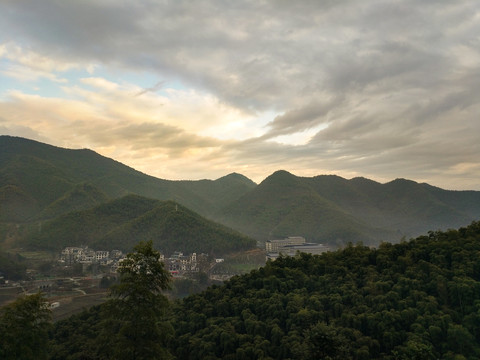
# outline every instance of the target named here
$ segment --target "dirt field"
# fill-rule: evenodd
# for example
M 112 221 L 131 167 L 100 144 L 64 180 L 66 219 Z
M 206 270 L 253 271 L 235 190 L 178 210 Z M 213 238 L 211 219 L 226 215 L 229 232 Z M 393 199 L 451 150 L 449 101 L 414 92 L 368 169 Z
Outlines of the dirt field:
M 80 312 L 83 310 L 95 305 L 98 305 L 104 302 L 107 294 L 106 292 L 99 292 L 101 293 L 96 293 L 71 297 L 51 298 L 50 297 L 49 302 L 58 302 L 60 305 L 52 310 L 53 317 L 53 321 L 65 319 L 72 315 Z
M 92 306 L 100 304 L 105 301 L 107 294 L 107 289 L 102 289 L 98 287 L 99 279 L 83 278 L 75 279 L 76 287 L 69 285 L 65 287 L 63 282 L 61 286 L 57 286 L 43 290 L 46 299 L 50 304 L 55 303 L 55 305 L 52 309 L 52 313 L 53 321 L 57 321 L 68 317 Z M 13 301 L 20 296 L 24 294 L 32 294 L 38 291 L 38 285 L 43 281 L 34 281 L 30 283 L 26 283 L 21 286 L 11 287 L 0 287 L 0 307 L 1 307 Z M 54 285 L 55 280 L 50 281 Z

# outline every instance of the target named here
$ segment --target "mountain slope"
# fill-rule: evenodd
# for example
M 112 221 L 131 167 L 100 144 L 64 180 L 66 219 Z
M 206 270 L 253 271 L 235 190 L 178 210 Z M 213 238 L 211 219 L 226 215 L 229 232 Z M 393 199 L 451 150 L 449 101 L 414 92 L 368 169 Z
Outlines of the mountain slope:
M 165 252 L 170 253 L 176 250 L 187 252 L 204 252 L 217 255 L 251 248 L 255 246 L 256 241 L 224 226 L 208 220 L 180 205 L 171 201 L 162 201 L 150 199 L 134 195 L 129 195 L 124 197 L 105 203 L 88 210 L 73 212 L 43 223 L 40 229 L 35 228 L 30 235 L 23 241 L 23 246 L 47 249 L 58 250 L 66 246 L 88 245 L 96 250 L 108 250 L 117 249 L 128 251 L 140 240 L 152 240 L 155 247 Z
M 248 358 L 305 359 L 445 359 L 452 358 L 475 359 L 480 356 L 480 315 L 477 310 L 480 299 L 480 269 L 477 255 L 480 250 L 480 223 L 476 222 L 465 228 L 435 233 L 396 245 L 384 244 L 377 249 L 360 246 L 349 246 L 342 250 L 315 256 L 304 254 L 281 258 L 250 274 L 232 279 L 223 286 L 184 299 L 174 310 L 173 324 L 178 324 L 171 349 L 179 359 L 195 353 L 192 359 L 207 358 L 224 358 L 241 354 Z
M 256 184 L 251 180 L 241 174 L 233 173 L 215 180 L 182 181 L 178 181 L 183 185 L 198 196 L 200 196 L 209 206 L 208 210 L 203 206 L 202 214 L 208 215 L 212 215 L 216 212 L 239 198 L 256 187 Z
M 48 207 L 45 208 L 39 216 L 42 219 L 49 219 L 74 211 L 84 210 L 99 205 L 108 201 L 109 199 L 106 195 L 91 184 L 83 183 L 75 186 L 72 190 L 67 192 L 60 198 L 51 203 Z
M 63 209 L 67 211 L 76 207 L 72 193 L 81 183 L 96 188 L 96 193 L 102 193 L 111 199 L 133 194 L 161 200 L 174 200 L 204 215 L 208 215 L 229 201 L 236 199 L 256 185 L 240 175 L 229 176 L 213 181 L 170 181 L 149 176 L 113 160 L 86 149 L 78 150 L 65 149 L 22 138 L 7 136 L 0 136 L 0 195 L 3 201 L 0 207 L 0 217 L 1 221 L 22 222 L 35 220 L 39 217 L 54 216 Z M 94 204 L 101 199 L 94 195 L 95 201 L 83 199 L 83 205 Z M 65 201 L 70 201 L 70 205 L 66 206 Z M 53 204 L 58 201 L 64 204 Z
M 265 239 L 296 235 L 304 236 L 310 241 L 334 244 L 362 241 L 367 244 L 377 244 L 381 241 L 398 241 L 403 237 L 413 237 L 432 229 L 445 229 L 463 226 L 480 218 L 480 192 L 470 191 L 448 191 L 403 179 L 399 179 L 383 184 L 362 178 L 347 180 L 337 176 L 326 175 L 307 178 L 295 176 L 285 171 L 277 171 L 266 179 L 254 189 L 228 205 L 216 216 L 217 220 L 258 239 Z
M 254 237 L 263 239 L 296 235 L 304 236 L 310 241 L 327 243 L 340 245 L 353 240 L 368 243 L 374 242 L 376 235 L 381 236 L 388 232 L 373 228 L 364 223 L 345 211 L 334 202 L 323 197 L 304 179 L 295 176 L 285 171 L 277 171 L 266 179 L 253 190 L 223 210 L 218 220 L 244 233 Z
M 417 235 L 431 229 L 438 229 L 451 227 L 455 228 L 469 223 L 480 216 L 480 205 L 470 206 L 469 213 L 460 200 L 461 192 L 453 192 L 443 191 L 447 193 L 454 193 L 457 199 L 447 203 L 435 192 L 433 187 L 428 187 L 410 180 L 398 179 L 382 185 L 366 179 L 358 179 L 346 180 L 341 178 L 329 176 L 319 176 L 306 179 L 319 195 L 336 203 L 346 212 L 372 226 L 397 230 L 409 236 Z M 480 200 L 480 192 L 470 192 L 470 196 Z
M 402 237 L 411 238 L 431 229 L 445 229 L 463 226 L 480 218 L 480 191 L 449 191 L 399 178 L 384 185 L 364 178 L 344 179 L 338 176 L 326 175 L 311 177 L 298 177 L 281 170 L 275 173 L 258 185 L 241 175 L 233 173 L 216 180 L 184 181 L 171 181 L 151 177 L 113 160 L 99 155 L 89 150 L 72 150 L 60 148 L 25 139 L 0 135 L 0 223 L 16 223 L 42 221 L 76 210 L 91 208 L 107 200 L 133 194 L 160 200 L 173 200 L 200 214 L 262 241 L 272 238 L 296 235 L 305 236 L 307 240 L 338 245 L 361 241 L 367 244 L 377 244 L 381 241 L 399 241 Z

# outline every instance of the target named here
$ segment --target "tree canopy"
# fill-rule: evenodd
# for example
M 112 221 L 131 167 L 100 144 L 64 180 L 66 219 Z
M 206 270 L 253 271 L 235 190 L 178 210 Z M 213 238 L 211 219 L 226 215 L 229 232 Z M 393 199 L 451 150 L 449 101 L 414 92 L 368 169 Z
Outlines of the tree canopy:
M 51 314 L 48 303 L 40 292 L 34 295 L 22 296 L 12 303 L 7 305 L 0 309 L 0 358 L 6 360 L 12 360 L 47 359 L 48 330 L 50 326 Z
M 170 275 L 160 260 L 160 253 L 154 249 L 151 241 L 137 244 L 121 263 L 118 270 L 120 277 L 119 283 L 113 285 L 110 289 L 109 299 L 104 307 L 104 326 L 105 334 L 108 339 L 114 339 L 110 351 L 113 359 L 129 359 L 133 360 L 148 359 L 163 359 L 169 357 L 164 345 L 168 331 L 160 321 L 168 305 L 168 299 L 162 294 L 163 290 L 169 289 Z
M 365 359 L 465 359 L 472 360 L 480 358 L 480 222 L 476 222 L 467 227 L 456 230 L 431 232 L 424 236 L 397 244 L 383 243 L 377 248 L 349 244 L 344 249 L 319 255 L 298 254 L 294 257 L 282 257 L 244 276 L 236 276 L 221 286 L 213 286 L 206 291 L 175 302 L 164 324 L 171 324 L 175 334 L 162 343 L 177 359 Z M 66 339 L 60 336 L 71 323 L 81 324 L 98 315 L 98 310 L 92 309 L 90 313 L 85 313 L 81 322 L 76 317 L 61 323 L 52 334 L 52 344 L 73 350 L 72 337 L 95 339 L 99 333 L 80 326 Z M 79 350 L 74 356 L 84 355 L 85 351 Z M 121 315 L 134 317 L 132 313 Z

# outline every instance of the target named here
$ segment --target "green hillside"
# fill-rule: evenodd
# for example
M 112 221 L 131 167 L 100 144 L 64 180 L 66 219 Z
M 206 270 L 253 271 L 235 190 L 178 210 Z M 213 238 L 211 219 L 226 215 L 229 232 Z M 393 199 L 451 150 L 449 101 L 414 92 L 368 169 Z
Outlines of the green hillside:
M 256 184 L 251 180 L 241 174 L 233 173 L 215 180 L 183 181 L 179 181 L 196 194 L 203 198 L 211 204 L 211 209 L 208 209 L 208 214 L 211 215 L 239 198 L 256 187 Z
M 35 226 L 29 235 L 23 241 L 22 246 L 43 249 L 58 250 L 66 246 L 87 245 L 97 250 L 106 250 L 117 249 L 128 251 L 140 240 L 152 240 L 155 247 L 167 253 L 177 250 L 187 252 L 202 252 L 219 255 L 235 251 L 248 249 L 255 246 L 255 241 L 240 234 L 224 226 L 208 220 L 188 209 L 171 201 L 162 201 L 150 199 L 134 195 L 129 195 L 108 202 L 87 210 L 71 212 L 49 221 L 43 222 L 40 228 Z
M 474 223 L 468 227 L 444 232 L 434 232 L 411 241 L 395 245 L 384 243 L 377 249 L 360 246 L 348 246 L 343 250 L 318 256 L 302 255 L 292 258 L 282 258 L 247 276 L 234 278 L 225 285 L 185 299 L 176 309 L 172 322 L 176 329 L 175 340 L 170 348 L 180 359 L 190 354 L 189 359 L 240 357 L 252 359 L 266 358 L 317 359 L 330 357 L 336 359 L 477 359 L 480 355 L 480 260 L 480 223 Z
M 74 150 L 61 148 L 22 138 L 0 135 L 0 222 L 27 222 L 50 216 L 57 216 L 63 211 L 67 212 L 75 209 L 98 204 L 105 196 L 112 199 L 131 194 L 162 200 L 174 200 L 204 215 L 208 215 L 226 203 L 236 199 L 256 185 L 252 182 L 236 173 L 214 181 L 209 180 L 199 181 L 170 181 L 149 176 L 111 159 L 102 156 L 88 149 Z
M 71 190 L 67 192 L 61 197 L 50 204 L 43 210 L 39 216 L 40 219 L 50 219 L 73 211 L 77 211 L 91 208 L 106 202 L 110 199 L 105 194 L 93 185 L 85 183 L 82 183 L 77 185 Z
M 266 179 L 253 190 L 237 201 L 226 207 L 218 219 L 224 223 L 256 238 L 264 239 L 297 235 L 305 236 L 309 241 L 330 243 L 340 245 L 349 241 L 362 241 L 366 243 L 373 243 L 380 237 L 393 235 L 387 230 L 377 229 L 360 220 L 337 204 L 335 198 L 329 199 L 324 197 L 309 183 L 309 179 L 297 177 L 285 171 L 278 171 Z
M 21 225 L 17 232 L 20 239 L 25 227 L 75 211 L 89 209 L 106 201 L 132 194 L 159 200 L 172 200 L 202 215 L 261 241 L 284 236 L 303 236 L 309 241 L 338 245 L 361 241 L 367 244 L 377 244 L 381 241 L 398 241 L 402 238 L 414 237 L 431 229 L 438 230 L 460 227 L 480 219 L 480 191 L 450 191 L 404 179 L 399 179 L 383 184 L 363 178 L 345 179 L 338 176 L 326 175 L 311 177 L 298 177 L 285 171 L 277 171 L 258 185 L 242 175 L 234 173 L 215 180 L 183 181 L 170 181 L 149 176 L 113 160 L 86 149 L 78 150 L 64 149 L 17 137 L 0 136 L 0 224 Z M 17 235 L 8 237 L 13 246 Z
M 168 351 L 177 359 L 353 359 L 357 360 L 378 359 L 392 360 L 401 359 L 479 359 L 480 353 L 480 223 L 476 222 L 467 227 L 443 232 L 430 232 L 426 235 L 398 244 L 383 243 L 376 249 L 358 245 L 316 256 L 301 254 L 294 257 L 282 257 L 247 275 L 234 277 L 223 285 L 211 287 L 202 293 L 190 296 L 172 304 L 171 312 L 160 325 L 166 335 Z M 102 308 L 98 307 L 57 323 L 51 333 L 51 359 L 94 358 L 105 349 L 107 339 L 101 338 L 102 328 L 110 323 L 101 322 Z
M 445 202 L 438 192 L 431 191 L 435 188 L 404 179 L 397 179 L 384 185 L 365 179 L 358 179 L 347 180 L 332 176 L 319 176 L 305 179 L 315 190 L 319 195 L 334 202 L 346 212 L 354 216 L 358 219 L 372 226 L 398 231 L 408 237 L 420 234 L 432 229 L 440 229 L 455 228 L 467 224 L 480 217 L 480 207 L 479 202 L 467 209 L 460 200 L 465 192 L 451 192 L 443 190 L 444 193 L 451 193 L 455 195 L 450 202 Z M 468 197 L 480 200 L 480 192 L 469 192 Z
M 403 237 L 413 237 L 432 229 L 439 230 L 463 226 L 480 218 L 480 191 L 449 191 L 403 179 L 397 179 L 384 185 L 361 177 L 347 180 L 337 176 L 327 175 L 308 178 L 295 176 L 285 171 L 278 171 L 271 175 L 254 189 L 228 205 L 217 216 L 217 220 L 258 239 L 268 239 L 285 236 L 298 235 L 304 236 L 310 241 L 334 244 L 362 241 L 366 244 L 377 244 L 381 241 L 398 241 Z

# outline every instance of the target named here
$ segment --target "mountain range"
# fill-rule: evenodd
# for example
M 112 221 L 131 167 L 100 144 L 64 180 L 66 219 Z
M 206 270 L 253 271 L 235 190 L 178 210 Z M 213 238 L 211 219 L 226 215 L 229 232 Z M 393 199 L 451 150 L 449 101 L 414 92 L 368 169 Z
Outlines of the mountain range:
M 367 244 L 375 244 L 382 240 L 396 242 L 403 237 L 408 238 L 417 236 L 430 230 L 439 230 L 460 227 L 480 218 L 480 191 L 450 191 L 404 179 L 399 179 L 383 184 L 363 178 L 356 178 L 349 180 L 333 175 L 325 175 L 307 178 L 295 176 L 285 171 L 277 171 L 252 190 L 225 208 L 218 220 L 256 238 L 284 237 L 293 234 L 299 234 L 314 242 L 326 242 L 332 244 L 343 245 L 347 241 L 362 241 Z
M 383 184 L 364 178 L 345 179 L 338 176 L 326 175 L 311 177 L 299 177 L 282 170 L 275 172 L 258 185 L 243 175 L 233 173 L 216 180 L 174 181 L 155 178 L 87 149 L 75 150 L 61 148 L 18 137 L 0 136 L 0 243 L 22 235 L 15 230 L 22 226 L 32 229 L 40 225 L 45 235 L 48 229 L 62 228 L 62 222 L 70 223 L 83 212 L 94 212 L 117 199 L 125 203 L 163 200 L 167 203 L 152 202 L 149 210 L 139 215 L 142 220 L 135 217 L 126 219 L 123 225 L 119 222 L 90 241 L 97 245 L 107 241 L 109 235 L 120 238 L 134 227 L 134 222 L 158 224 L 166 216 L 159 208 L 181 204 L 182 209 L 198 213 L 205 222 L 213 220 L 260 241 L 294 235 L 304 236 L 309 241 L 339 245 L 361 241 L 365 244 L 375 245 L 382 241 L 396 242 L 402 238 L 410 238 L 431 230 L 442 230 L 464 226 L 480 218 L 480 191 L 450 191 L 404 179 L 399 179 Z M 29 235 L 40 246 L 42 237 Z M 156 231 L 150 229 L 150 236 L 159 236 L 158 225 Z M 85 228 L 95 228 L 94 223 L 84 223 Z M 91 214 L 87 218 L 96 218 Z

